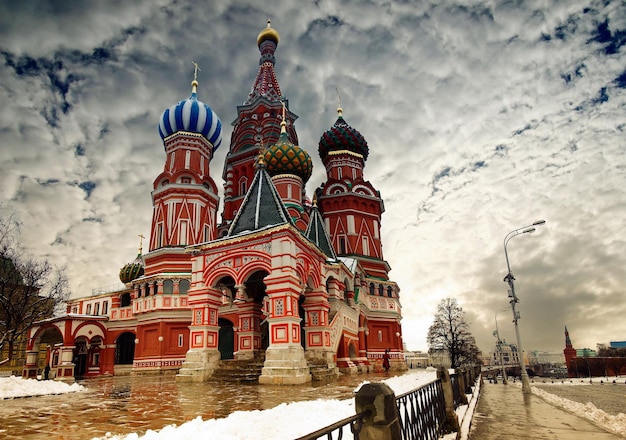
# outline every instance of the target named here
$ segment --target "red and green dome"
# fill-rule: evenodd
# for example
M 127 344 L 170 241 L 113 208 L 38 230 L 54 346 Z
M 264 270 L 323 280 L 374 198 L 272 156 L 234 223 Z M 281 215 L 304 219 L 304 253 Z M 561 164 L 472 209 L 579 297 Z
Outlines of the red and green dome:
M 312 175 L 313 164 L 310 155 L 303 149 L 289 141 L 287 133 L 283 130 L 277 142 L 266 151 L 263 158 L 265 162 L 267 171 L 272 176 L 283 174 L 294 174 L 298 176 L 306 183 Z
M 338 117 L 334 125 L 322 135 L 319 144 L 319 155 L 323 161 L 329 153 L 342 150 L 356 153 L 362 156 L 364 161 L 368 159 L 369 149 L 366 141 L 360 132 L 350 126 L 343 118 L 341 109 L 338 109 Z

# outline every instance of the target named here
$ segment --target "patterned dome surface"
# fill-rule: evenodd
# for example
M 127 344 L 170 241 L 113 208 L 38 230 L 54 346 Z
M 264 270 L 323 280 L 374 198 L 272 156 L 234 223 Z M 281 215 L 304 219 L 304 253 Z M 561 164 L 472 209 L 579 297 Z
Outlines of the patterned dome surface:
M 324 133 L 321 138 L 319 144 L 319 153 L 322 160 L 332 151 L 347 150 L 362 155 L 364 161 L 368 159 L 369 149 L 366 141 L 360 132 L 350 126 L 343 118 L 341 113 L 332 128 Z
M 127 264 L 120 269 L 119 277 L 121 282 L 125 284 L 130 282 L 138 278 L 144 274 L 144 270 L 143 261 L 140 254 L 133 262 Z
M 306 183 L 311 176 L 313 167 L 312 161 L 310 156 L 306 151 L 290 142 L 286 132 L 282 132 L 277 142 L 273 145 L 265 152 L 264 157 L 268 173 L 272 176 L 283 174 L 294 174 L 298 176 Z
M 181 101 L 177 104 L 165 110 L 161 116 L 159 126 L 159 133 L 162 139 L 163 139 L 179 131 L 185 131 L 200 134 L 208 140 L 213 146 L 213 152 L 221 145 L 222 139 L 222 124 L 220 120 L 213 110 L 207 105 L 197 99 L 194 84 L 194 90 L 189 98 Z

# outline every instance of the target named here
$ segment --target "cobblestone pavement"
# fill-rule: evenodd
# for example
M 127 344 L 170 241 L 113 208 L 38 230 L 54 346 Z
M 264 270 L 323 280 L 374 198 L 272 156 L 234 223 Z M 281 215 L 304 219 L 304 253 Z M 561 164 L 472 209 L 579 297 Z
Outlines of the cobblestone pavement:
M 574 440 L 614 440 L 622 438 L 608 432 L 577 416 L 551 405 L 534 395 L 523 395 L 519 387 L 500 384 L 490 384 L 486 380 L 483 384 L 469 434 L 469 440 L 507 440 L 517 439 Z

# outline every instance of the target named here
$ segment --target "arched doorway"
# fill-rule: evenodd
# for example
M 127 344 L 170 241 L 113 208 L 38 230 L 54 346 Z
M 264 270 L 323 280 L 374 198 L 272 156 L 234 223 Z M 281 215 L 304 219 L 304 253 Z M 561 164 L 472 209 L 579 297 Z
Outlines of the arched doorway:
M 219 318 L 218 323 L 219 327 L 218 346 L 222 360 L 233 359 L 234 357 L 234 332 L 233 323 L 229 320 L 223 318 Z
M 129 332 L 125 332 L 120 335 L 117 339 L 116 343 L 115 358 L 114 363 L 121 365 L 132 365 L 134 360 L 135 342 L 135 334 Z
M 87 369 L 88 356 L 87 339 L 84 337 L 78 337 L 75 341 L 75 347 L 73 351 L 74 375 L 76 377 L 84 377 Z
M 40 337 L 37 356 L 37 368 L 38 374 L 44 371 L 47 364 L 51 367 L 49 374 L 50 379 L 56 377 L 56 368 L 60 361 L 59 348 L 63 343 L 63 337 L 57 326 L 46 329 Z

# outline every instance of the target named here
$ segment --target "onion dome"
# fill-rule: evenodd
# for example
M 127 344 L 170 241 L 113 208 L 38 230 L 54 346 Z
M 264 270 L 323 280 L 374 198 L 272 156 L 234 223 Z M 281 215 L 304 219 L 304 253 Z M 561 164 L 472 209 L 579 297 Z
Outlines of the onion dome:
M 276 143 L 266 150 L 263 156 L 267 171 L 271 177 L 282 174 L 294 174 L 300 177 L 305 184 L 312 175 L 313 166 L 311 157 L 305 150 L 294 144 L 289 140 L 286 130 L 286 124 L 283 119 L 281 126 L 281 133 Z
M 221 145 L 222 139 L 222 124 L 220 120 L 213 110 L 207 105 L 197 99 L 197 90 L 198 82 L 194 79 L 192 82 L 192 93 L 190 97 L 167 109 L 162 114 L 158 127 L 161 138 L 164 139 L 179 131 L 183 131 L 200 134 L 210 142 L 213 146 L 213 152 Z
M 120 269 L 119 278 L 122 283 L 126 284 L 140 277 L 144 274 L 144 267 L 142 257 L 140 252 L 134 261 L 127 264 Z
M 343 118 L 342 113 L 342 109 L 338 107 L 338 117 L 334 125 L 322 135 L 319 144 L 319 155 L 323 161 L 330 152 L 339 151 L 347 151 L 356 153 L 362 156 L 364 161 L 368 159 L 369 149 L 366 141 L 360 132 L 350 126 Z
M 271 40 L 277 45 L 279 42 L 280 38 L 278 33 L 275 29 L 271 28 L 271 22 L 269 19 L 267 22 L 267 27 L 261 31 L 258 35 L 257 40 L 257 46 L 260 46 L 263 41 L 267 40 Z

